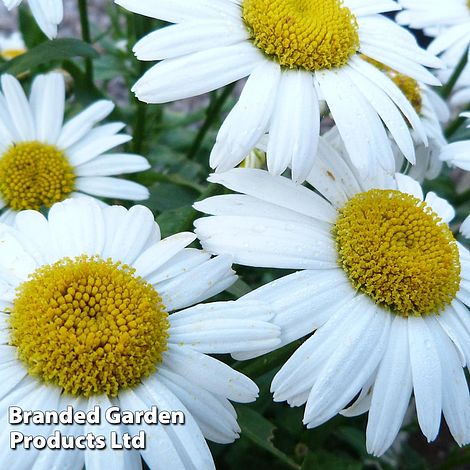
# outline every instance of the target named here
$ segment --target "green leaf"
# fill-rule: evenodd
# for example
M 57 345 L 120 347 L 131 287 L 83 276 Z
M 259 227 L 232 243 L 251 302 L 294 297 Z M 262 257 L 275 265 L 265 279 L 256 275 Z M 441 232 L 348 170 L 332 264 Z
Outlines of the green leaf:
M 37 25 L 30 11 L 29 7 L 25 7 L 25 5 L 21 5 L 19 9 L 19 24 L 20 30 L 27 48 L 30 49 L 34 47 L 38 44 L 48 39 L 47 38 Z
M 245 406 L 237 406 L 238 421 L 244 436 L 260 447 L 269 452 L 291 468 L 300 470 L 300 466 L 286 454 L 275 447 L 273 443 L 275 427 L 270 421 L 254 410 Z
M 185 186 L 178 186 L 174 184 L 164 182 L 166 183 L 157 183 L 150 187 L 150 196 L 149 200 L 145 202 L 151 209 L 160 212 L 170 211 L 185 206 L 191 206 L 193 202 L 197 197 L 199 193 Z
M 156 220 L 160 227 L 162 238 L 169 236 L 182 231 L 191 231 L 193 221 L 198 213 L 190 206 L 186 207 L 182 207 L 174 210 L 167 211 L 158 216 Z
M 361 457 L 365 458 L 368 456 L 367 452 L 364 432 L 358 429 L 354 428 L 350 426 L 340 427 L 337 431 L 337 436 L 342 440 L 350 445 Z
M 46 65 L 56 61 L 61 61 L 75 57 L 94 58 L 98 57 L 98 54 L 92 46 L 78 39 L 65 38 L 44 42 L 31 49 L 26 53 L 0 66 L 0 72 L 8 72 L 12 74 L 19 74 L 35 68 L 41 65 Z
M 362 463 L 349 458 L 343 457 L 325 451 L 321 451 L 316 453 L 310 453 L 305 459 L 301 468 L 301 470 L 362 470 L 363 466 Z
M 244 374 L 252 378 L 256 379 L 265 374 L 273 371 L 283 365 L 298 347 L 302 344 L 302 340 L 297 340 L 279 349 L 255 359 L 248 361 L 241 361 L 237 362 L 232 366 Z

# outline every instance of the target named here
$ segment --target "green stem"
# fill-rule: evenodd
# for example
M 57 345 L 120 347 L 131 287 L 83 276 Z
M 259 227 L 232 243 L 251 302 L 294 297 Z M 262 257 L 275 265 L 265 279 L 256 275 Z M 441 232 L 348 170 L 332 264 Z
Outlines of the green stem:
M 135 123 L 133 137 L 133 151 L 138 154 L 142 153 L 143 148 L 143 144 L 145 132 L 147 111 L 147 105 L 135 98 L 136 102 L 137 110 Z
M 449 140 L 461 126 L 466 120 L 466 118 L 462 117 L 459 116 L 449 124 L 445 131 L 445 137 Z M 470 111 L 470 106 L 463 110 L 466 111 Z
M 86 43 L 92 44 L 89 22 L 87 6 L 86 0 L 78 0 L 78 4 L 80 19 L 82 38 Z M 93 83 L 93 66 L 92 59 L 87 58 L 85 59 L 86 77 L 90 85 L 94 84 Z
M 464 52 L 460 60 L 447 83 L 442 87 L 441 91 L 441 95 L 445 100 L 450 96 L 456 84 L 464 69 L 468 62 L 468 56 L 469 48 L 467 47 Z
M 138 154 L 142 153 L 144 149 L 143 148 L 144 138 L 146 130 L 147 112 L 148 105 L 134 97 L 136 105 L 136 116 L 133 135 L 133 151 Z M 135 39 L 136 41 L 143 37 L 146 34 L 148 27 L 146 20 L 139 15 L 133 14 Z M 144 62 L 139 62 L 138 71 L 139 69 L 139 76 L 143 75 L 147 69 L 147 64 Z
M 205 137 L 207 133 L 210 129 L 215 121 L 219 118 L 220 113 L 226 101 L 231 94 L 236 84 L 233 83 L 226 86 L 222 93 L 209 105 L 207 113 L 206 118 L 197 135 L 188 153 L 188 158 L 191 159 L 197 154 L 201 147 Z

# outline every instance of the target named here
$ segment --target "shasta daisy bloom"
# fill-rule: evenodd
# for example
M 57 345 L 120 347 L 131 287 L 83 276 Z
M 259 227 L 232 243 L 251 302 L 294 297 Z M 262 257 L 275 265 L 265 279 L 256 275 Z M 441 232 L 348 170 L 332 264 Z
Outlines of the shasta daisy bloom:
M 447 162 L 450 166 L 454 166 L 467 171 L 470 171 L 470 140 L 459 141 L 453 142 L 443 147 L 440 154 L 440 160 Z M 470 112 L 465 112 L 460 115 L 465 118 L 470 119 Z M 470 128 L 470 124 L 466 127 Z
M 66 468 L 70 469 L 95 468 L 140 469 L 142 456 L 149 468 L 214 469 L 214 463 L 204 438 L 220 443 L 232 442 L 240 431 L 231 401 L 244 403 L 254 401 L 259 391 L 251 380 L 206 353 L 232 353 L 246 349 L 273 348 L 279 341 L 279 328 L 268 322 L 272 314 L 265 305 L 257 301 L 198 303 L 221 292 L 236 280 L 229 256 L 210 257 L 207 252 L 186 247 L 197 238 L 191 233 L 180 233 L 161 240 L 159 228 L 149 210 L 139 205 L 127 211 L 124 207 L 100 205 L 94 200 L 77 199 L 54 204 L 47 219 L 36 210 L 17 213 L 14 226 L 0 224 L 0 339 L 0 418 L 2 422 L 0 460 L 5 467 L 27 469 Z M 63 410 L 70 405 L 76 410 L 92 410 L 97 404 L 103 412 L 113 405 L 129 411 L 150 410 L 153 404 L 160 410 L 184 412 L 185 426 L 111 425 L 104 418 L 99 425 L 72 425 L 42 426 L 39 435 L 50 436 L 57 430 L 63 436 L 104 435 L 109 445 L 111 432 L 136 434 L 142 430 L 146 432 L 146 449 L 119 453 L 107 446 L 106 450 L 25 450 L 20 446 L 13 453 L 8 444 L 9 432 L 13 430 L 36 436 L 39 429 L 33 425 L 8 426 L 8 407 L 13 405 L 29 410 Z
M 380 456 L 390 447 L 398 433 L 413 392 L 420 428 L 430 442 L 438 435 L 442 412 L 456 442 L 461 445 L 470 442 L 470 395 L 462 366 L 470 363 L 470 253 L 456 242 L 446 223 L 455 215 L 452 206 L 431 192 L 424 199 L 420 185 L 409 177 L 397 174 L 396 179 L 379 172 L 369 179 L 359 177 L 352 165 L 321 139 L 318 157 L 308 180 L 320 194 L 280 176 L 276 177 L 255 169 L 235 169 L 223 174 L 212 175 L 209 180 L 241 193 L 210 198 L 196 204 L 197 209 L 212 216 L 196 220 L 196 232 L 204 248 L 213 253 L 229 253 L 242 265 L 300 270 L 253 291 L 245 298 L 269 300 L 276 312 L 273 322 L 282 328 L 281 346 L 312 333 L 275 376 L 271 386 L 275 401 L 287 401 L 292 407 L 306 404 L 303 422 L 310 428 L 318 426 L 343 411 L 360 393 L 356 405 L 342 413 L 353 415 L 368 411 L 367 452 Z M 253 357 L 255 353 L 241 353 L 238 358 Z
M 435 37 L 428 50 L 435 54 L 444 53 L 443 58 L 447 61 L 453 58 L 459 60 L 466 49 L 470 41 L 470 3 L 466 0 L 448 0 L 444 2 L 437 0 L 398 0 L 403 9 L 397 16 L 397 22 L 415 29 L 422 29 L 429 35 Z
M 270 144 L 267 150 L 267 165 L 270 172 L 280 174 L 290 165 L 294 181 L 303 182 L 312 168 L 318 142 L 320 122 L 320 99 L 327 103 L 353 161 L 363 172 L 367 172 L 379 154 L 381 165 L 390 167 L 394 160 L 383 122 L 389 130 L 408 159 L 414 163 L 414 151 L 405 117 L 426 142 L 426 137 L 415 111 L 403 95 L 385 75 L 364 61 L 362 53 L 425 83 L 439 84 L 438 80 L 422 66 L 439 67 L 441 61 L 419 47 L 412 35 L 379 13 L 399 9 L 396 1 L 386 0 L 374 5 L 368 0 L 218 0 L 214 1 L 202 0 L 114 0 L 131 11 L 176 24 L 151 33 L 139 41 L 133 49 L 138 59 L 147 61 L 160 60 L 132 88 L 139 99 L 151 103 L 161 103 L 190 97 L 214 90 L 244 77 L 248 78 L 239 100 L 222 125 L 210 157 L 210 166 L 220 172 L 236 167 L 267 131 L 270 135 Z
M 39 27 L 49 39 L 56 38 L 58 26 L 62 21 L 63 17 L 63 0 L 28 0 L 31 11 Z M 21 4 L 23 0 L 2 0 L 8 10 L 11 10 Z
M 426 146 L 416 131 L 412 130 L 411 135 L 415 152 L 415 164 L 411 166 L 408 174 L 414 178 L 421 181 L 434 178 L 438 175 L 443 164 L 439 159 L 439 154 L 443 145 L 447 144 L 442 127 L 450 118 L 450 113 L 447 103 L 430 87 L 375 60 L 366 57 L 366 60 L 384 73 L 396 84 L 412 105 L 414 109 L 419 116 L 427 138 Z M 398 172 L 408 162 L 400 147 L 392 141 L 392 147 L 395 157 Z M 337 150 L 342 152 L 346 146 L 339 140 Z
M 36 77 L 28 100 L 18 81 L 10 75 L 3 75 L 1 79 L 2 91 L 0 95 L 0 209 L 8 208 L 3 217 L 7 217 L 15 211 L 48 207 L 69 197 L 83 197 L 83 193 L 94 196 L 123 199 L 140 200 L 148 198 L 148 191 L 143 185 L 110 176 L 147 170 L 150 166 L 145 157 L 124 153 L 106 153 L 111 149 L 131 140 L 130 136 L 119 132 L 126 126 L 121 122 L 96 125 L 113 111 L 114 105 L 108 101 L 98 101 L 64 124 L 65 88 L 63 76 L 57 72 Z
M 6 60 L 10 60 L 26 52 L 26 47 L 22 37 L 21 33 L 15 32 L 8 36 L 0 34 L 0 57 Z

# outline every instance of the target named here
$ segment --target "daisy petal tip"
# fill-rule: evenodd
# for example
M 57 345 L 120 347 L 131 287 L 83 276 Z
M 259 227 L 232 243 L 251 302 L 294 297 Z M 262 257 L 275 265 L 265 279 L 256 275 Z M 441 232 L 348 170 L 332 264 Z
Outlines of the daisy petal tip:
M 119 195 L 119 199 L 131 201 L 145 201 L 149 199 L 150 195 L 150 191 L 144 186 L 137 183 L 136 183 L 132 185 L 132 193 L 128 194 L 121 194 Z

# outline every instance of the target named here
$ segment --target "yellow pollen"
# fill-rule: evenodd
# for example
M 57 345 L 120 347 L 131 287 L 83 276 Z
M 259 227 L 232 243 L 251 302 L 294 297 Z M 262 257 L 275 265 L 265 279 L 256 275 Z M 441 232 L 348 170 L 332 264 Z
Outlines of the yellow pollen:
M 5 49 L 0 52 L 0 56 L 5 60 L 10 60 L 15 58 L 25 53 L 27 49 Z
M 0 194 L 8 206 L 15 210 L 33 209 L 38 210 L 42 207 L 50 207 L 55 203 L 66 199 L 74 189 L 75 174 L 72 167 L 63 153 L 55 146 L 32 141 L 18 143 L 11 145 L 0 158 Z
M 242 17 L 256 46 L 282 66 L 288 68 L 297 68 L 313 71 L 328 69 L 344 66 L 348 61 L 359 49 L 358 25 L 355 17 L 348 8 L 344 7 L 341 0 L 244 0 L 242 4 Z
M 422 94 L 421 89 L 417 81 L 406 75 L 396 71 L 382 63 L 368 57 L 362 56 L 365 60 L 373 65 L 386 74 L 398 87 L 403 93 L 412 105 L 417 113 L 420 114 L 422 110 Z
M 425 203 L 410 195 L 394 190 L 384 190 L 374 189 L 357 195 L 350 199 L 340 211 L 334 229 L 340 264 L 355 288 L 370 296 L 376 303 L 404 317 L 437 314 L 454 299 L 459 289 L 460 281 L 460 261 L 458 247 L 450 229 Z
M 53 264 L 41 267 L 26 281 L 18 287 L 10 317 L 11 335 L 11 344 L 17 347 L 19 359 L 26 364 L 29 374 L 62 388 L 65 393 L 87 397 L 94 394 L 118 395 L 119 390 L 137 385 L 142 379 L 155 371 L 167 346 L 169 324 L 167 313 L 159 295 L 149 283 L 134 275 L 134 270 L 129 266 L 96 257 L 81 256 L 74 259 L 65 258 Z

